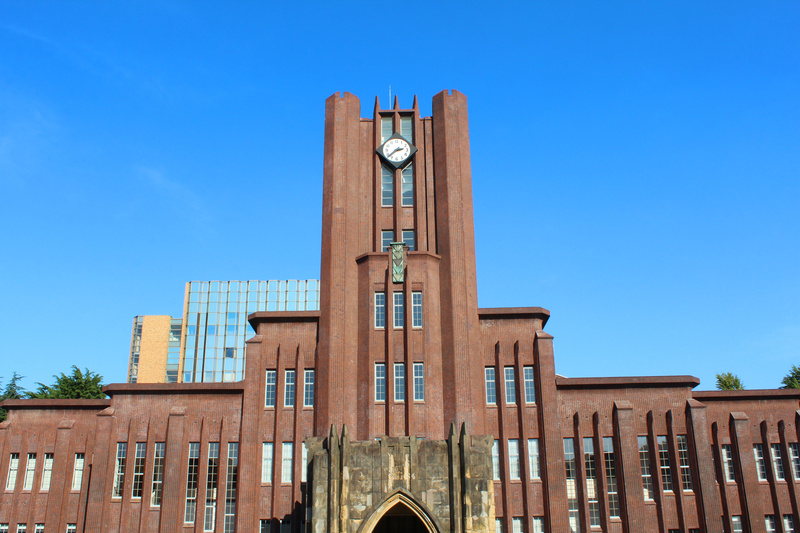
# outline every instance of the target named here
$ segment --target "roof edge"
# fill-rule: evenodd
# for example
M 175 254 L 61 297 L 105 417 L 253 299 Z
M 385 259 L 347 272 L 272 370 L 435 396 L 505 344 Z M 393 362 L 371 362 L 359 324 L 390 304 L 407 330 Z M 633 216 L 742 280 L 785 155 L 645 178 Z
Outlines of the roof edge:
M 8 399 L 0 403 L 1 406 L 7 409 L 103 409 L 111 405 L 111 399 Z
M 110 396 L 130 394 L 197 394 L 201 393 L 212 394 L 231 394 L 242 393 L 244 390 L 244 382 L 217 382 L 215 383 L 122 383 L 110 384 L 103 387 L 103 391 Z
M 800 399 L 800 389 L 754 389 L 750 390 L 712 390 L 694 391 L 692 395 L 694 399 L 701 401 L 718 401 L 741 400 L 749 400 L 765 398 L 772 399 L 783 398 Z
M 603 389 L 626 388 L 645 388 L 656 387 L 679 388 L 686 387 L 693 388 L 700 384 L 699 378 L 689 375 L 676 375 L 674 376 L 637 376 L 615 377 L 595 377 L 571 378 L 560 376 L 556 376 L 556 386 L 560 389 Z

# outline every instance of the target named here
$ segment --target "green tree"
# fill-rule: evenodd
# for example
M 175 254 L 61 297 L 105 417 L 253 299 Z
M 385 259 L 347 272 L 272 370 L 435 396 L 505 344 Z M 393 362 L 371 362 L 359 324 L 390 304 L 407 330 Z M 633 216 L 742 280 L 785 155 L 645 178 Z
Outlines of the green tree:
M 0 395 L 0 402 L 7 399 L 21 399 L 25 397 L 27 393 L 18 383 L 23 377 L 16 372 L 14 372 L 11 379 Z M 0 407 L 0 421 L 6 420 L 7 416 L 7 410 Z
M 791 371 L 782 379 L 782 389 L 800 389 L 800 367 L 792 365 Z
M 52 385 L 45 385 L 39 382 L 36 391 L 27 393 L 28 398 L 41 399 L 101 399 L 107 397 L 102 390 L 102 376 L 87 369 L 83 373 L 78 367 L 73 364 L 71 375 L 67 375 L 62 372 L 60 375 L 54 375 L 56 382 Z
M 744 390 L 745 388 L 738 376 L 732 373 L 722 373 L 716 375 L 716 388 L 719 390 Z

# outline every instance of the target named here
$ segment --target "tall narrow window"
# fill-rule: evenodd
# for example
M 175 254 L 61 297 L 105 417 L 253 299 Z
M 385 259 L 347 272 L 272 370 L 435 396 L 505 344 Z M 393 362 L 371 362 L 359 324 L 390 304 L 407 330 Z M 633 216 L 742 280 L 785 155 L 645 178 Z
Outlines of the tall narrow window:
M 421 328 L 423 324 L 422 305 L 422 291 L 413 291 L 412 294 L 412 328 Z
M 686 435 L 677 435 L 677 447 L 680 471 L 682 490 L 685 491 L 692 491 L 693 487 L 691 475 L 691 471 L 689 459 L 689 453 L 688 440 Z
M 315 371 L 312 369 L 306 369 L 304 372 L 304 407 L 313 407 L 314 403 L 315 385 Z
M 266 370 L 266 380 L 265 387 L 266 391 L 265 396 L 265 407 L 275 407 L 276 401 L 276 379 L 277 375 L 276 370 Z
M 293 407 L 295 402 L 295 370 L 285 370 L 285 386 L 284 407 Z
M 532 533 L 544 533 L 544 517 L 533 517 L 532 526 L 533 524 Z
M 723 464 L 725 479 L 726 482 L 735 482 L 735 476 L 734 463 L 732 453 L 731 444 L 724 444 L 720 446 L 721 456 Z
M 123 491 L 125 468 L 127 449 L 127 443 L 121 442 L 117 444 L 117 448 L 115 464 L 115 471 L 112 492 L 112 497 L 121 499 Z
M 665 492 L 673 492 L 673 487 L 670 464 L 669 451 L 667 437 L 665 436 L 658 436 L 657 439 L 659 462 L 662 481 L 662 487 Z
M 6 491 L 14 490 L 16 484 L 17 474 L 19 466 L 19 453 L 11 453 L 10 456 L 9 467 L 6 485 Z
M 412 120 L 413 120 L 411 116 L 401 116 L 401 134 L 404 138 L 410 142 L 413 142 L 412 127 Z
M 486 403 L 490 405 L 496 405 L 496 390 L 495 367 L 486 367 L 485 370 L 486 396 Z
M 381 127 L 381 144 L 391 137 L 393 133 L 393 116 L 383 116 L 380 121 Z
M 393 230 L 381 230 L 381 247 L 380 252 L 386 252 L 389 247 L 390 247 L 392 242 L 394 242 L 394 234 Z
M 774 475 L 776 480 L 783 481 L 785 480 L 785 471 L 784 469 L 781 451 L 780 444 L 771 444 L 770 449 Z
M 37 523 L 35 524 L 34 533 L 44 533 L 44 524 L 42 523 Z
M 291 483 L 293 478 L 293 442 L 282 442 L 282 457 L 281 480 L 282 483 Z
M 301 480 L 300 478 L 301 483 L 307 483 L 308 458 L 308 450 L 305 442 L 303 442 L 301 446 L 302 455 L 301 460 Z
M 216 520 L 216 511 L 219 463 L 219 457 L 220 447 L 219 442 L 209 442 L 207 464 L 206 489 L 205 514 L 204 517 L 204 531 L 214 531 Z
M 516 404 L 515 371 L 514 367 L 508 366 L 504 368 L 505 392 L 505 398 L 506 404 Z
M 69 523 L 67 524 L 66 533 L 77 533 L 77 524 L 72 523 Z
M 381 207 L 392 207 L 394 202 L 393 180 L 394 176 L 393 171 L 385 166 L 381 166 Z
M 23 490 L 31 490 L 33 486 L 33 482 L 35 473 L 36 461 L 36 453 L 28 453 L 27 456 L 26 466 L 23 484 Z
M 492 447 L 492 456 L 493 478 L 495 480 L 500 480 L 500 461 L 499 440 L 494 440 Z
M 413 174 L 413 163 L 409 163 L 402 171 L 401 184 L 401 191 L 402 195 L 401 200 L 401 205 L 405 207 L 409 207 L 414 205 Z
M 784 529 L 784 533 L 795 533 L 795 529 L 794 524 L 793 515 L 789 514 L 785 514 L 787 515 L 783 515 Z
M 775 515 L 765 515 L 765 527 L 767 533 L 776 533 L 777 530 L 776 527 Z
M 652 477 L 650 466 L 650 462 L 649 445 L 646 436 L 639 436 L 638 441 L 640 464 L 644 496 L 645 500 L 652 500 L 654 495 Z
M 224 533 L 233 533 L 235 529 L 235 517 L 237 494 L 238 470 L 239 442 L 228 442 L 227 471 L 224 524 Z
M 495 533 L 503 533 L 503 525 L 502 518 L 496 518 L 495 521 Z
M 189 443 L 189 449 L 187 475 L 185 512 L 184 523 L 194 523 L 196 515 L 198 486 L 199 456 L 200 458 L 200 442 Z
M 409 251 L 416 251 L 415 232 L 413 229 L 403 229 L 402 232 L 402 240 L 409 249 Z
M 606 474 L 606 479 L 609 508 L 609 516 L 618 518 L 620 515 L 620 504 L 617 484 L 615 456 L 613 441 L 613 437 L 604 437 L 603 442 L 604 462 Z
M 762 444 L 754 444 L 754 455 L 757 471 L 759 481 L 767 481 L 767 474 L 764 453 Z
M 413 386 L 414 400 L 419 402 L 424 401 L 425 397 L 424 363 L 413 363 Z
M 586 494 L 589 507 L 589 521 L 591 527 L 600 526 L 600 510 L 597 487 L 597 472 L 596 457 L 594 451 L 594 442 L 592 438 L 587 437 L 583 439 Z
M 73 475 L 71 489 L 73 491 L 81 491 L 84 466 L 84 453 L 76 453 L 75 456 L 73 468 Z
M 394 402 L 401 402 L 405 401 L 405 367 L 403 363 L 395 363 L 393 367 L 394 373 Z
M 280 533 L 291 533 L 292 530 L 291 519 L 286 518 L 288 519 L 285 519 L 281 520 L 280 525 Z
M 790 457 L 793 476 L 795 480 L 800 480 L 800 445 L 797 443 L 789 443 L 788 448 Z
M 155 444 L 151 492 L 151 501 L 150 505 L 153 507 L 159 507 L 161 504 L 165 461 L 165 442 L 156 442 Z
M 43 470 L 41 482 L 40 487 L 40 491 L 49 491 L 52 473 L 53 463 L 53 453 L 45 453 L 45 457 Z
M 533 366 L 524 366 L 523 369 L 524 393 L 525 397 L 525 404 L 534 404 L 536 401 L 535 385 L 534 376 L 534 370 Z
M 381 292 L 376 292 L 374 295 L 374 312 L 375 328 L 380 329 L 385 328 L 385 293 Z
M 393 324 L 395 329 L 399 329 L 404 327 L 404 294 L 401 292 L 393 292 Z
M 740 515 L 735 515 L 731 517 L 732 533 L 743 533 L 742 516 Z
M 512 533 L 524 533 L 523 524 L 523 519 L 521 518 L 512 518 Z
M 17 526 L 17 533 L 27 533 L 27 524 L 22 524 L 18 523 Z
M 540 479 L 541 475 L 540 455 L 538 437 L 533 439 L 528 439 L 528 456 L 530 471 L 530 479 Z
M 563 438 L 566 480 L 566 486 L 568 509 L 568 515 L 570 528 L 573 533 L 581 532 L 580 513 L 578 501 L 576 461 L 573 438 Z
M 385 363 L 375 363 L 375 400 L 378 402 L 384 402 L 386 399 L 386 372 Z
M 131 496 L 132 499 L 141 499 L 143 491 L 143 483 L 145 462 L 146 450 L 146 442 L 137 442 L 135 450 L 134 467 L 134 471 Z
M 261 483 L 266 484 L 271 483 L 272 479 L 273 464 L 274 446 L 272 442 L 264 442 L 262 448 L 262 470 Z
M 519 445 L 518 439 L 508 439 L 509 468 L 510 479 L 515 480 L 519 480 L 521 476 L 520 472 L 521 470 L 520 464 Z

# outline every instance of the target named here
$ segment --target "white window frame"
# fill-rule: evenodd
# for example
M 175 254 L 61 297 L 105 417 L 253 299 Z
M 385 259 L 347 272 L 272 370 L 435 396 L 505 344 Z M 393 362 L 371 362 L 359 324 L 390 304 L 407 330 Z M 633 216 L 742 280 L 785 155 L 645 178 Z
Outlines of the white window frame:
M 393 207 L 394 203 L 394 171 L 384 165 L 381 165 L 381 207 Z
M 756 467 L 758 479 L 760 481 L 767 481 L 767 472 L 763 447 L 762 443 L 755 443 L 753 448 Z
M 146 455 L 146 442 L 137 442 L 135 445 L 134 468 L 131 495 L 131 499 L 136 500 L 141 500 L 144 488 L 144 475 Z
M 421 291 L 412 291 L 412 328 L 417 329 L 421 329 L 423 326 L 423 297 Z
M 315 391 L 315 369 L 304 369 L 304 407 L 314 407 Z
M 413 393 L 415 402 L 423 402 L 425 399 L 425 382 L 424 363 L 420 362 L 416 362 L 412 364 L 413 378 Z
M 296 373 L 295 369 L 285 369 L 284 376 L 285 374 L 284 387 L 284 407 L 295 407 L 296 387 Z
M 386 378 L 386 367 L 385 363 L 380 362 L 375 364 L 374 374 L 375 372 L 375 402 L 385 402 L 386 400 L 387 385 Z
M 273 369 L 267 369 L 265 376 L 265 407 L 273 408 L 276 406 L 277 394 L 277 370 Z
M 493 480 L 499 481 L 501 477 L 500 452 L 500 447 L 499 440 L 494 440 L 492 446 L 491 455 L 492 453 L 492 462 Z
M 414 203 L 414 177 L 413 162 L 410 162 L 401 172 L 401 207 L 413 207 Z
M 388 252 L 392 242 L 395 242 L 394 231 L 392 230 L 381 230 L 381 247 L 380 252 Z
M 28 491 L 32 490 L 35 476 L 36 465 L 37 459 L 36 453 L 28 453 L 27 456 L 22 491 Z
M 45 492 L 49 491 L 51 481 L 53 464 L 54 457 L 53 453 L 45 453 L 44 461 L 43 466 L 43 470 L 40 485 L 40 491 Z
M 150 507 L 160 507 L 163 496 L 163 484 L 165 468 L 166 442 L 155 442 L 153 458 L 153 467 L 151 485 Z
M 404 310 L 404 292 L 393 292 L 393 325 L 394 329 L 403 329 L 405 321 Z
M 497 403 L 496 371 L 495 367 L 485 367 L 486 401 L 486 405 L 496 405 Z
M 510 405 L 514 405 L 517 403 L 516 386 L 516 370 L 514 366 L 507 366 L 503 368 L 504 374 L 505 404 Z
M 401 231 L 402 241 L 406 247 L 408 247 L 409 251 L 416 251 L 416 239 L 415 230 L 411 229 L 405 229 Z
M 261 484 L 272 484 L 274 453 L 274 442 L 263 442 L 262 447 L 262 461 Z
M 374 292 L 374 329 L 385 329 L 386 319 L 386 296 L 385 292 Z
M 124 487 L 124 483 L 127 449 L 127 442 L 117 442 L 117 450 L 115 458 L 115 468 L 112 489 L 112 498 L 117 499 L 122 498 Z
M 530 473 L 530 479 L 535 480 L 541 479 L 541 465 L 540 461 L 539 438 L 533 438 L 528 440 L 528 458 Z
M 735 474 L 735 466 L 732 452 L 732 448 L 730 444 L 724 444 L 720 446 L 721 450 L 721 457 L 723 465 L 723 472 L 725 480 L 728 483 L 736 481 Z
M 782 454 L 780 444 L 770 444 L 770 449 L 773 471 L 775 480 L 780 481 L 785 481 L 786 479 L 785 470 L 782 458 Z
M 394 390 L 394 402 L 405 402 L 406 398 L 406 388 L 405 365 L 402 363 L 394 363 L 393 366 Z
M 74 458 L 73 467 L 73 474 L 72 478 L 71 491 L 80 491 L 82 486 L 83 473 L 85 465 L 85 453 L 76 453 Z
M 291 484 L 293 479 L 293 455 L 294 447 L 293 442 L 282 442 L 281 471 L 281 484 Z
M 509 470 L 509 476 L 511 480 L 521 480 L 521 468 L 519 444 L 519 439 L 509 439 L 507 444 L 508 448 Z
M 536 399 L 535 376 L 533 366 L 523 366 L 523 377 L 525 401 L 526 404 L 536 404 Z
M 19 453 L 11 453 L 10 456 L 8 474 L 7 473 L 6 491 L 14 491 L 18 474 L 19 464 Z

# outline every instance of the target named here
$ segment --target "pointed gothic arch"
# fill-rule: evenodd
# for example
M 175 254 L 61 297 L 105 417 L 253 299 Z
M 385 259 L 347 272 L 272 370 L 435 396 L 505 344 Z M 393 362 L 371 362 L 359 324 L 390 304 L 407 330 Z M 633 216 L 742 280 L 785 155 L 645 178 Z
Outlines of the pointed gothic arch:
M 380 504 L 376 506 L 371 514 L 359 527 L 358 533 L 373 533 L 382 522 L 394 516 L 410 517 L 417 522 L 419 530 L 425 533 L 441 533 L 443 530 L 436 519 L 421 502 L 417 501 L 410 493 L 402 489 L 397 489 L 386 497 Z

